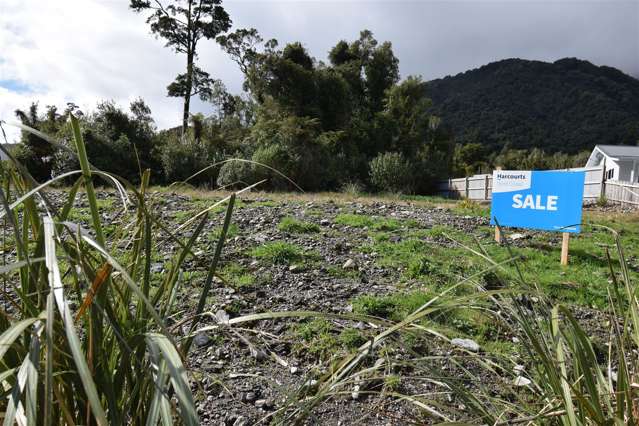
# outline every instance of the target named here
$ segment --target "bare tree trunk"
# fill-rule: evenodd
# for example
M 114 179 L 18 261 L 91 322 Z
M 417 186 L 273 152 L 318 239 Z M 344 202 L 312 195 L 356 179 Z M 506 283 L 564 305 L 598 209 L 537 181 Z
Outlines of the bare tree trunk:
M 182 137 L 184 141 L 187 135 L 188 127 L 188 123 L 190 112 L 190 102 L 192 89 L 193 67 L 193 55 L 189 53 L 187 56 L 187 78 L 184 99 L 183 110 L 182 133 Z
M 189 0 L 188 5 L 188 12 L 187 16 L 188 28 L 188 35 L 189 41 L 187 49 L 187 75 L 183 110 L 182 133 L 182 142 L 185 143 L 188 130 L 188 124 L 190 108 L 190 101 L 193 83 L 193 66 L 195 51 L 195 42 L 191 40 L 192 34 L 192 24 L 191 20 L 192 0 Z

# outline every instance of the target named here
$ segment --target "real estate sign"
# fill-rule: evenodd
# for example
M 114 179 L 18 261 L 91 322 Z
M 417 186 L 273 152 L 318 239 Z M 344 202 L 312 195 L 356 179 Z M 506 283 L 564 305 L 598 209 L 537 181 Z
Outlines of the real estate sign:
M 493 174 L 492 189 L 491 224 L 495 225 L 528 228 L 553 231 L 577 233 L 580 231 L 585 173 L 581 171 L 518 171 L 496 170 Z

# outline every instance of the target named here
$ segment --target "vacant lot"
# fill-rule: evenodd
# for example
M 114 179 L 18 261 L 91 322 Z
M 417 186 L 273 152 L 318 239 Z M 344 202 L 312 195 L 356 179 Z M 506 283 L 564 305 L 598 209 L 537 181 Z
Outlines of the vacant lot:
M 495 244 L 486 207 L 466 202 L 456 203 L 440 199 L 391 197 L 373 198 L 337 194 L 299 195 L 252 193 L 237 201 L 214 287 L 206 306 L 205 330 L 197 334 L 188 364 L 195 380 L 199 414 L 205 423 L 239 425 L 270 420 L 271 416 L 314 405 L 308 421 L 312 424 L 399 424 L 431 422 L 444 415 L 448 419 L 472 420 L 474 416 L 446 381 L 498 395 L 526 394 L 526 386 L 507 387 L 518 379 L 508 370 L 489 373 L 467 354 L 479 354 L 523 369 L 527 361 L 514 333 L 495 323 L 491 309 L 476 292 L 526 298 L 533 305 L 548 296 L 553 303 L 567 303 L 593 336 L 604 335 L 602 320 L 611 281 L 606 251 L 614 244 L 610 233 L 601 224 L 620 230 L 632 276 L 637 274 L 638 214 L 611 209 L 593 208 L 585 212 L 583 233 L 571 239 L 570 266 L 559 265 L 561 234 L 507 230 L 504 245 Z M 176 293 L 178 302 L 168 321 L 179 336 L 185 319 L 195 309 L 224 216 L 225 206 L 216 207 L 184 268 Z M 419 325 L 426 333 L 399 333 L 370 353 L 362 364 L 376 373 L 352 376 L 319 402 L 310 397 L 318 383 L 323 383 L 340 363 L 392 322 L 399 322 L 429 301 L 442 308 L 420 319 Z M 190 236 L 192 226 L 178 227 L 227 194 L 157 189 L 149 195 L 155 213 L 184 240 Z M 113 241 L 128 219 L 114 193 L 98 193 L 107 234 Z M 245 321 L 231 330 L 222 330 L 226 320 L 264 312 L 289 312 L 290 318 Z M 151 271 L 158 282 L 166 270 L 172 247 L 165 245 L 155 250 Z M 70 219 L 88 226 L 89 211 L 81 200 Z M 472 339 L 471 346 L 451 345 L 450 339 Z M 424 397 L 430 403 L 421 405 L 405 395 Z M 497 375 L 507 386 L 494 381 Z M 416 366 L 415 358 L 425 362 Z

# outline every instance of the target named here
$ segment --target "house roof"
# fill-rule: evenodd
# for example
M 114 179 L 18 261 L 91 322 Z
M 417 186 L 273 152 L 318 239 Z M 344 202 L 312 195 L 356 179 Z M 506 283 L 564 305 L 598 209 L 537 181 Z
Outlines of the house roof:
M 639 158 L 639 146 L 625 145 L 596 145 L 595 148 L 597 148 L 602 152 L 609 157 L 613 158 L 626 157 L 635 157 Z

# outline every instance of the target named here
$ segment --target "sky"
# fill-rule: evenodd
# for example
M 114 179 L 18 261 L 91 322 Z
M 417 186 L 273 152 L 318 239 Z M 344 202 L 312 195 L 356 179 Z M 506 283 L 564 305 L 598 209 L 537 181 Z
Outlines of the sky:
M 357 39 L 361 29 L 370 29 L 379 41 L 390 41 L 399 60 L 401 76 L 420 75 L 427 80 L 456 74 L 500 59 L 511 58 L 551 61 L 566 57 L 577 57 L 601 65 L 613 66 L 639 79 L 639 0 L 554 0 L 542 1 L 520 0 L 493 1 L 479 0 L 399 1 L 393 0 L 313 1 L 227 0 L 223 4 L 233 21 L 233 29 L 256 27 L 264 39 L 277 38 L 281 44 L 299 40 L 316 59 L 325 61 L 328 51 L 341 39 L 350 41 Z M 166 96 L 166 86 L 185 69 L 185 58 L 164 47 L 164 43 L 150 34 L 144 15 L 135 14 L 128 7 L 129 0 L 0 0 L 0 120 L 13 121 L 15 108 L 25 109 L 35 100 L 42 108 L 55 103 L 61 110 L 69 101 L 78 104 L 83 111 L 90 112 L 100 100 L 112 100 L 125 107 L 134 99 L 142 97 L 150 106 L 159 129 L 179 125 L 181 117 L 181 100 Z M 213 41 L 201 41 L 199 52 L 199 66 L 224 82 L 229 91 L 241 92 L 242 74 Z M 211 112 L 210 106 L 196 100 L 192 112 Z M 17 138 L 18 131 L 5 125 L 10 142 Z

